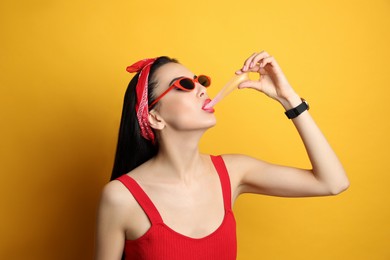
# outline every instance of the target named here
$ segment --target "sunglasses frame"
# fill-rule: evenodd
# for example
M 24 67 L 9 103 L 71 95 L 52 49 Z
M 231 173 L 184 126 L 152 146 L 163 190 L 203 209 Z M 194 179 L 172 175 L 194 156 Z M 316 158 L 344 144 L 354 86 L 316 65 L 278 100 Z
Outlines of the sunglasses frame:
M 193 79 L 187 77 L 183 77 L 179 78 L 172 83 L 171 86 L 158 97 L 147 107 L 150 109 L 152 107 L 160 100 L 170 91 L 175 88 L 177 88 L 184 91 L 189 92 L 195 89 L 195 84 L 198 83 L 205 87 L 207 87 L 211 85 L 211 79 L 209 76 L 205 75 L 200 75 L 198 76 L 197 76 Z M 180 81 L 184 79 L 186 80 L 190 80 L 193 84 L 193 87 L 190 89 L 184 87 L 180 85 Z M 208 81 L 208 85 L 206 86 L 205 86 L 199 82 L 199 78 L 200 78 L 205 76 Z

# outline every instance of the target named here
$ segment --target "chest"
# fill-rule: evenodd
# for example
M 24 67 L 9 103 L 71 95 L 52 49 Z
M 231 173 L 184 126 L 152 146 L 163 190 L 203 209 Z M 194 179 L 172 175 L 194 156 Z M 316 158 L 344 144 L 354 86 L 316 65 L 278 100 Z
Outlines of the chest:
M 191 185 L 164 184 L 162 185 L 144 184 L 143 187 L 148 196 L 153 203 L 161 217 L 165 225 L 174 231 L 188 237 L 195 238 L 199 238 L 207 236 L 217 230 L 223 221 L 225 216 L 225 212 L 222 188 L 217 175 L 216 178 L 210 178 L 203 182 L 194 183 Z M 144 211 L 139 211 L 138 219 L 144 219 L 136 224 L 139 233 L 146 233 L 151 225 Z
M 190 186 L 179 186 L 181 185 L 161 187 L 160 191 L 157 187 L 150 196 L 159 212 L 165 224 L 177 232 L 193 237 L 201 237 L 208 234 L 217 229 L 223 220 L 225 213 L 222 190 L 220 182 L 218 178 L 211 178 L 206 181 L 197 183 Z

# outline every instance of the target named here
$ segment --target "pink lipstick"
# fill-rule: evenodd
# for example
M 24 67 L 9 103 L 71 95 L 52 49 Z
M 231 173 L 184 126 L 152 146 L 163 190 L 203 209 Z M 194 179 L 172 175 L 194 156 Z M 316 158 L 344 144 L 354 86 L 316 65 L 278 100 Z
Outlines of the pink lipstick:
M 206 99 L 202 107 L 203 110 L 210 113 L 214 113 L 214 111 L 215 111 L 213 107 L 207 107 L 207 106 L 211 101 L 211 99 Z

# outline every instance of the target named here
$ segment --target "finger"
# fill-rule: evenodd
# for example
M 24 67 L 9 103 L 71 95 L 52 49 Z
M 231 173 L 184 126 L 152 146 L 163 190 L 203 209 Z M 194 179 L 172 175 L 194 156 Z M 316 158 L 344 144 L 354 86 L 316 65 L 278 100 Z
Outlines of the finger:
M 246 59 L 244 63 L 242 69 L 241 67 L 241 71 L 245 72 L 246 71 L 247 71 L 250 66 L 251 63 L 253 59 L 257 54 L 258 53 L 253 53 L 250 57 Z
M 264 68 L 267 64 L 271 64 L 273 66 L 277 65 L 276 61 L 273 56 L 270 56 L 263 58 L 260 62 L 259 64 L 260 68 Z
M 247 72 L 255 72 L 259 73 L 263 75 L 268 74 L 266 70 L 265 71 L 264 67 L 260 67 L 260 65 L 258 64 L 253 67 L 249 68 L 247 71 L 243 71 L 242 69 L 235 71 L 236 76 L 237 75 L 240 75 Z
M 282 71 L 276 60 L 275 61 L 274 57 L 270 56 L 262 60 L 259 65 L 260 66 L 259 73 L 261 74 L 265 74 L 260 71 L 267 71 L 269 75 L 269 73 L 276 75 L 281 75 L 279 74 L 283 72 Z
M 247 72 L 257 72 L 259 70 L 259 66 L 257 65 L 253 66 L 255 67 L 250 67 L 244 68 L 244 67 L 241 69 L 236 71 L 236 74 L 241 74 Z
M 260 61 L 260 64 L 262 60 L 268 57 L 272 57 L 265 51 L 263 51 L 259 53 L 255 56 L 253 58 L 251 62 L 250 67 L 255 67 Z
M 234 74 L 239 75 L 243 73 L 243 71 L 241 69 L 234 72 L 236 73 Z
M 259 61 L 265 58 L 270 56 L 266 51 L 262 51 L 259 53 L 254 53 L 248 58 L 245 61 L 242 68 L 241 69 L 236 71 L 235 73 L 238 75 L 243 73 L 244 72 L 250 71 L 255 72 L 259 71 L 259 68 L 256 67 Z
M 248 72 L 259 72 L 260 67 L 257 64 L 255 67 L 251 67 L 245 68 L 243 66 L 243 68 L 236 71 L 235 72 L 236 75 L 238 75 Z

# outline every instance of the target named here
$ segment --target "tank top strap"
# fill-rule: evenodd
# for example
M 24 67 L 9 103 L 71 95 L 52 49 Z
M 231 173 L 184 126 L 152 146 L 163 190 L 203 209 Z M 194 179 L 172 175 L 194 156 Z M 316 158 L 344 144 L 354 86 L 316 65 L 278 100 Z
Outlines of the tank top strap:
M 219 176 L 222 188 L 224 204 L 226 210 L 231 210 L 231 199 L 232 201 L 231 192 L 231 185 L 229 175 L 225 164 L 222 157 L 220 155 L 216 156 L 211 155 L 211 159 L 217 172 Z
M 141 207 L 142 208 L 152 224 L 163 223 L 163 221 L 157 209 L 149 197 L 141 187 L 133 178 L 126 174 L 125 174 L 121 176 L 116 179 L 122 182 L 131 193 Z

